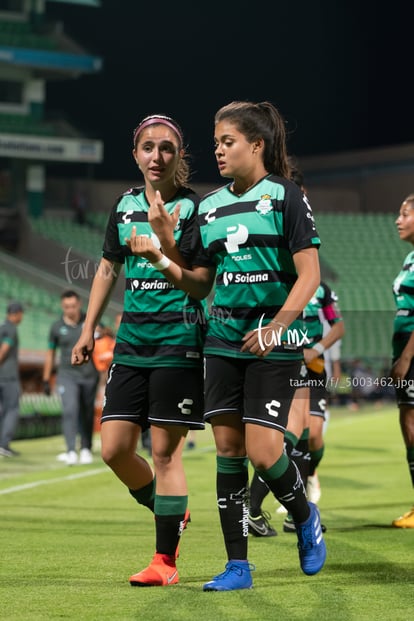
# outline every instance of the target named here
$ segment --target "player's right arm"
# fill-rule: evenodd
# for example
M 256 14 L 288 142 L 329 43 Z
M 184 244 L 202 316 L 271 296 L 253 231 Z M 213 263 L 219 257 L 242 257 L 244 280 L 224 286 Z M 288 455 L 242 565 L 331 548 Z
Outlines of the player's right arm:
M 121 270 L 122 264 L 102 258 L 94 278 L 91 288 L 86 316 L 80 337 L 78 341 L 72 349 L 71 361 L 73 365 L 80 365 L 89 361 L 94 347 L 94 331 L 106 307 Z
M 4 361 L 6 359 L 11 347 L 9 343 L 5 342 L 2 342 L 0 346 L 0 363 L 1 365 Z
M 136 234 L 136 228 L 134 225 L 130 238 L 125 240 L 128 247 L 134 255 L 144 257 L 165 275 L 168 280 L 178 288 L 186 292 L 192 297 L 196 299 L 202 299 L 208 296 L 213 284 L 215 271 L 213 267 L 193 266 L 191 270 L 186 269 L 170 260 L 168 260 L 159 249 L 154 246 L 151 239 L 146 236 Z M 165 262 L 165 265 L 157 267 L 160 262 Z

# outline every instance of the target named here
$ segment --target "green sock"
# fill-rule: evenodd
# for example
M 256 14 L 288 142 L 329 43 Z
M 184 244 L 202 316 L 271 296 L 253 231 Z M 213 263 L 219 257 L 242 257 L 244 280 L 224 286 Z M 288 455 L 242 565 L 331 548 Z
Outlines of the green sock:
M 317 467 L 321 461 L 323 456 L 325 447 L 323 445 L 321 448 L 315 451 L 310 451 L 310 463 L 308 476 L 313 476 Z
M 129 493 L 133 496 L 138 503 L 149 508 L 154 513 L 155 489 L 155 477 L 150 483 L 143 487 L 136 490 L 129 489 Z

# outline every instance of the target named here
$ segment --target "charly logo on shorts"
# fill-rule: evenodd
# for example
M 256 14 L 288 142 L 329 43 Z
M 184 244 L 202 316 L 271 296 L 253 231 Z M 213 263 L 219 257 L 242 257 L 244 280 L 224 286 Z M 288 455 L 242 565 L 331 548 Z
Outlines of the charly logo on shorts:
M 279 401 L 273 399 L 273 400 L 265 404 L 265 407 L 267 411 L 268 415 L 277 418 L 279 415 L 279 409 L 277 408 L 280 408 L 281 404 Z
M 191 407 L 194 403 L 193 399 L 188 398 L 184 398 L 182 402 L 178 403 L 178 407 L 181 411 L 182 414 L 187 415 L 191 415 Z

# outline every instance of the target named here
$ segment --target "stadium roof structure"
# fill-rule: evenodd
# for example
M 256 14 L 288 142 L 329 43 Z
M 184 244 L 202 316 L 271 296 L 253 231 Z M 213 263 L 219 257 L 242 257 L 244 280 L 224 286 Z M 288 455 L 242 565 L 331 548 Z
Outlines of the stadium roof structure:
M 33 18 L 26 12 L 2 12 L 0 22 L 0 84 L 3 79 L 3 92 L 7 87 L 9 91 L 0 106 L 0 156 L 17 159 L 83 163 L 100 163 L 103 159 L 103 143 L 99 140 L 89 139 L 73 126 L 60 114 L 60 118 L 44 118 L 44 83 L 49 80 L 64 80 L 75 78 L 81 75 L 97 73 L 102 70 L 102 59 L 91 54 L 65 33 L 64 22 L 46 19 L 44 9 Z M 101 2 L 81 0 L 70 3 L 99 7 Z M 31 98 L 27 99 L 29 92 Z
M 83 73 L 96 72 L 102 70 L 102 60 L 98 57 L 80 54 L 74 54 L 56 51 L 41 50 L 3 46 L 0 46 L 0 62 L 6 63 L 12 65 L 26 66 L 34 69 L 57 70 L 63 74 L 68 72 L 73 73 Z
M 53 2 L 57 2 L 69 4 L 74 4 L 88 6 L 99 8 L 101 4 L 100 0 L 48 0 L 46 1 Z

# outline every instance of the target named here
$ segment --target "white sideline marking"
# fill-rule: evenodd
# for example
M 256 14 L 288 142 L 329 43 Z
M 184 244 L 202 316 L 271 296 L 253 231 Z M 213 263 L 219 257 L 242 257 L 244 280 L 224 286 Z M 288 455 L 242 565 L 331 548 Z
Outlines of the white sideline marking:
M 77 473 L 54 479 L 41 480 L 0 490 L 0 496 L 7 494 L 26 490 L 49 484 L 58 483 L 64 481 L 76 480 L 77 479 L 105 472 L 109 472 L 109 470 L 105 468 L 95 469 Z M 194 451 L 186 451 L 183 455 L 183 457 L 189 457 L 193 454 L 198 453 L 207 453 L 215 450 L 215 446 L 211 445 L 202 448 L 198 448 Z
M 59 483 L 63 481 L 75 480 L 77 479 L 95 475 L 100 473 L 107 472 L 104 468 L 100 468 L 74 474 L 69 475 L 55 479 L 41 480 L 30 483 L 20 485 L 0 490 L 0 495 L 3 495 L 16 492 L 23 491 L 27 489 L 32 489 L 44 485 L 56 483 Z

